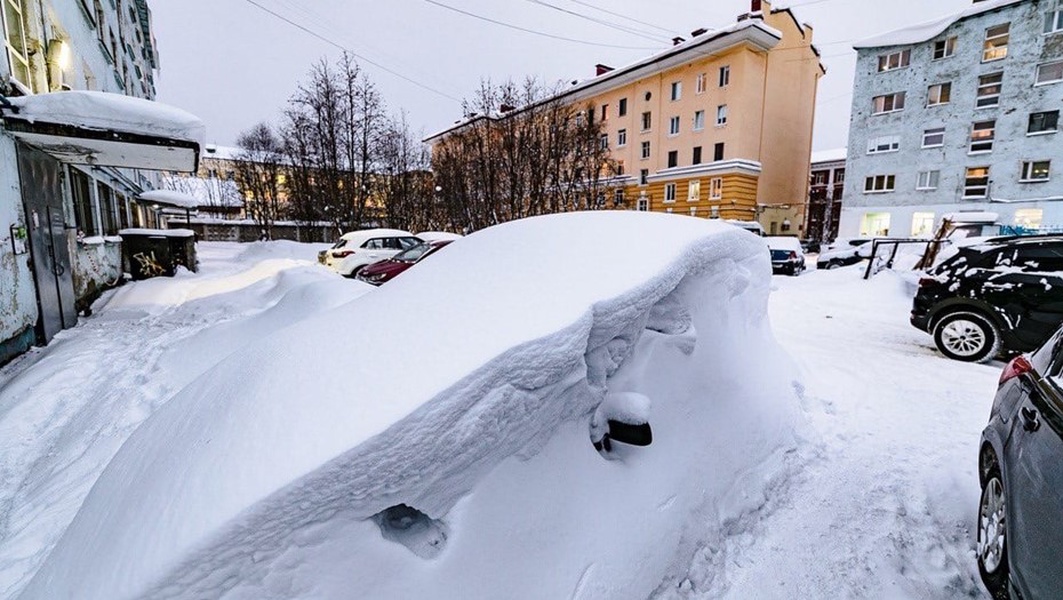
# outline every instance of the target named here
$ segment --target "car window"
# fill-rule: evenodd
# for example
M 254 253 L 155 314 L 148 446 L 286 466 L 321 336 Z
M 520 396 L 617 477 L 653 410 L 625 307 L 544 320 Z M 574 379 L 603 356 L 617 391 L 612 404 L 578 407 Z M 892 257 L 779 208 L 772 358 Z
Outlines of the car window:
M 404 249 L 408 249 L 423 243 L 422 240 L 416 237 L 404 237 L 398 238 L 403 250 Z
M 1014 260 L 1014 265 L 1020 267 L 1023 271 L 1044 272 L 1063 271 L 1063 248 L 1056 245 L 1033 245 L 1018 248 Z
M 362 248 L 373 250 L 380 250 L 384 248 L 383 238 L 374 238 L 366 241 L 362 246 Z
M 341 239 L 335 243 L 331 248 L 332 249 L 338 249 L 344 247 L 346 243 L 347 245 L 348 240 L 344 239 Z
M 1030 354 L 1030 362 L 1037 371 L 1052 379 L 1057 386 L 1063 387 L 1061 380 L 1063 373 L 1063 328 L 1061 328 L 1040 348 Z

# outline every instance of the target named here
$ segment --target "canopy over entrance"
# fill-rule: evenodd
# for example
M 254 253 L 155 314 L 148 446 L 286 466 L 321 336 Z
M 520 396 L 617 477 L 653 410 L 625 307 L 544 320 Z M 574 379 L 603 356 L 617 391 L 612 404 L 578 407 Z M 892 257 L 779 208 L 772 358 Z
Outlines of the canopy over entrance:
M 205 137 L 205 127 L 201 120 L 183 110 L 148 100 L 110 93 L 85 91 L 67 91 L 10 98 L 2 109 L 4 127 L 12 135 L 27 144 L 38 148 L 64 163 L 185 172 L 195 172 Z

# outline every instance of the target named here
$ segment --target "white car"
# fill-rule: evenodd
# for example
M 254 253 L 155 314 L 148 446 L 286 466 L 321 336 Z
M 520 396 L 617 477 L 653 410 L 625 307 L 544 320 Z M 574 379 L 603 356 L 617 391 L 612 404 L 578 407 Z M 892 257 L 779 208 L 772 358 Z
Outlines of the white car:
M 406 231 L 393 229 L 371 229 L 345 233 L 331 248 L 321 251 L 318 255 L 319 262 L 333 269 L 345 277 L 354 277 L 361 268 L 370 264 L 390 258 L 400 252 L 424 242 L 423 240 Z
M 817 258 L 817 269 L 828 269 L 855 264 L 866 258 L 870 257 L 873 245 L 871 238 L 838 238 L 833 242 L 827 245 Z

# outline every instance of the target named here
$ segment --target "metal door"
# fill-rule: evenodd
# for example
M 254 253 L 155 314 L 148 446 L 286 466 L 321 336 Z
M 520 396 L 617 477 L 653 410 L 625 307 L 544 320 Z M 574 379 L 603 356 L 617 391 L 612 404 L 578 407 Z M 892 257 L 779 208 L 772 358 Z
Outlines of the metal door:
M 71 263 L 66 237 L 60 164 L 56 160 L 37 150 L 21 144 L 18 149 L 19 167 L 22 195 L 26 216 L 39 311 L 38 336 L 43 343 L 47 343 L 61 330 L 75 325 L 77 320 Z

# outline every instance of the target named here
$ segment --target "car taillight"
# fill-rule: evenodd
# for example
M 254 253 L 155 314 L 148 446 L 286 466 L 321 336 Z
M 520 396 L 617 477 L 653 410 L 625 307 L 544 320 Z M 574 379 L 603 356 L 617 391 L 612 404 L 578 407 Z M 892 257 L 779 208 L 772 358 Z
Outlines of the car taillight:
M 1032 371 L 1033 367 L 1024 356 L 1018 356 L 1010 361 L 1005 367 L 1001 375 L 998 383 L 998 387 L 1010 380 L 1021 375 Z
M 923 277 L 918 280 L 918 286 L 921 288 L 926 287 L 930 287 L 938 284 L 939 283 L 936 279 L 929 277 Z
M 338 258 L 344 258 L 353 254 L 354 254 L 354 250 L 343 250 L 339 251 L 333 252 L 333 257 Z
M 794 260 L 798 259 L 797 258 L 797 253 L 794 251 L 790 251 L 789 255 L 789 259 Z

